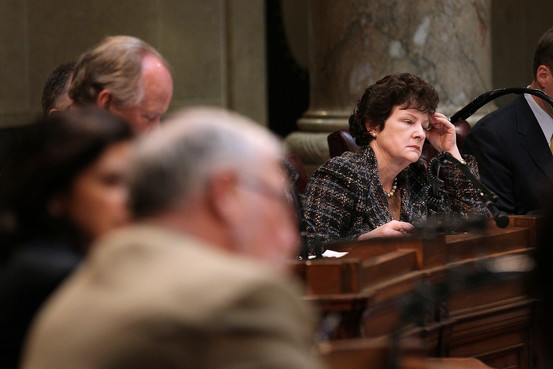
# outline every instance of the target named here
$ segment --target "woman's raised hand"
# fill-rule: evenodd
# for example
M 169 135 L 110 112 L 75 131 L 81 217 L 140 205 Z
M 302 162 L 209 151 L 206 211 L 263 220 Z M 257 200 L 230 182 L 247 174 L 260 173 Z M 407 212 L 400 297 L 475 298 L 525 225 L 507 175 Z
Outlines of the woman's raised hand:
M 430 116 L 430 122 L 432 126 L 430 130 L 426 131 L 426 137 L 428 140 L 438 152 L 443 151 L 449 152 L 452 155 L 459 160 L 462 159 L 456 143 L 456 133 L 454 124 L 450 122 L 446 116 L 440 113 L 435 113 Z

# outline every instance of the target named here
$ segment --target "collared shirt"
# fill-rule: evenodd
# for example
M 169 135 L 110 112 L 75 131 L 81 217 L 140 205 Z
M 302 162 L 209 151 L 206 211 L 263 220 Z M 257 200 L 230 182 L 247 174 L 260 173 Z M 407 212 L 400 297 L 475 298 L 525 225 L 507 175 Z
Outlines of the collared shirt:
M 530 94 L 524 94 L 525 97 L 530 107 L 544 134 L 548 146 L 550 145 L 550 141 L 553 135 L 553 118 L 544 110 L 539 106 Z

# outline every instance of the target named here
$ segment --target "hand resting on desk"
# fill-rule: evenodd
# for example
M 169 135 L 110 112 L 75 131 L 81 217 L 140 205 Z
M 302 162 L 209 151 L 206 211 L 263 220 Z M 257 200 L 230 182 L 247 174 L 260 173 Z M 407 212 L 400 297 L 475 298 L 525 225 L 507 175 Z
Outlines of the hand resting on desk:
M 414 227 L 411 223 L 393 220 L 381 226 L 380 226 L 369 232 L 363 234 L 358 237 L 358 240 L 363 240 L 380 237 L 401 237 L 406 235 L 410 233 L 414 228 Z

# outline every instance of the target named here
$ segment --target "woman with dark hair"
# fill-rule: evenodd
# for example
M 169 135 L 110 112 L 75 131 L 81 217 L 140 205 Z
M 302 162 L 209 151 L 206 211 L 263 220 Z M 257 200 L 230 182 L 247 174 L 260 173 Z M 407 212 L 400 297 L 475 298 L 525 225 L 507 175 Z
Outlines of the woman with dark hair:
M 10 162 L 8 167 L 2 174 L 0 192 L 0 344 L 3 353 L 0 368 L 15 368 L 19 359 L 19 353 L 28 325 L 38 308 L 60 283 L 77 266 L 91 241 L 108 231 L 125 223 L 130 219 L 126 205 L 127 191 L 124 182 L 124 173 L 129 158 L 132 133 L 128 123 L 104 111 L 83 109 L 78 111 L 64 112 L 49 117 L 30 126 L 20 146 L 20 150 Z
M 419 161 L 425 139 L 429 140 L 436 150 L 449 152 L 453 157 L 465 164 L 477 175 L 477 165 L 472 157 L 462 158 L 456 143 L 455 126 L 442 114 L 435 112 L 440 98 L 434 88 L 415 75 L 405 73 L 393 75 L 388 75 L 367 88 L 349 119 L 350 132 L 361 147 L 357 153 L 347 152 L 326 162 L 315 172 L 308 185 L 304 205 L 304 216 L 311 225 L 308 229 L 308 242 L 311 246 L 316 238 L 325 243 L 330 241 L 364 239 L 376 237 L 406 235 L 414 228 L 413 224 L 424 222 L 429 214 L 429 191 L 431 184 L 426 165 Z M 476 190 L 457 168 L 447 168 L 443 173 L 445 196 L 441 211 L 462 218 L 471 215 L 488 215 L 487 210 L 479 203 Z

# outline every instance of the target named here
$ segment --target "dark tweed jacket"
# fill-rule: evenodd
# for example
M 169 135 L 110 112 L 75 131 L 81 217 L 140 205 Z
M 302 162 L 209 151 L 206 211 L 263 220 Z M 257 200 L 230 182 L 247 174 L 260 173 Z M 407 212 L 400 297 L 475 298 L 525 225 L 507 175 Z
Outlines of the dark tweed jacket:
M 307 227 L 308 245 L 312 245 L 316 235 L 324 243 L 340 240 L 351 240 L 392 220 L 387 199 L 378 175 L 376 157 L 370 146 L 364 146 L 357 153 L 347 152 L 340 156 L 332 158 L 322 165 L 313 175 L 308 185 L 304 202 L 304 217 L 315 227 Z M 400 220 L 414 224 L 422 224 L 431 213 L 441 213 L 448 216 L 453 215 L 458 219 L 476 215 L 490 216 L 488 212 L 478 199 L 476 189 L 458 168 L 441 168 L 441 177 L 444 181 L 445 198 L 437 212 L 429 208 L 428 203 L 431 182 L 426 166 L 421 160 L 410 165 L 397 176 L 397 191 L 401 196 L 401 211 Z M 468 155 L 465 159 L 473 173 L 478 176 L 476 160 Z

